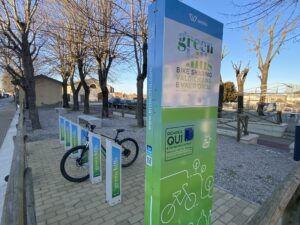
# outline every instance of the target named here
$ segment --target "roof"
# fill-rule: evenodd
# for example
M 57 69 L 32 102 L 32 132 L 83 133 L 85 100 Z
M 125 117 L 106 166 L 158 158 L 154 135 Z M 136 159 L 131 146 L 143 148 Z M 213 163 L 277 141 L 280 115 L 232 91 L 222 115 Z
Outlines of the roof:
M 35 79 L 46 79 L 51 81 L 56 82 L 62 85 L 62 82 L 47 76 L 40 74 L 42 75 L 39 75 L 35 76 Z

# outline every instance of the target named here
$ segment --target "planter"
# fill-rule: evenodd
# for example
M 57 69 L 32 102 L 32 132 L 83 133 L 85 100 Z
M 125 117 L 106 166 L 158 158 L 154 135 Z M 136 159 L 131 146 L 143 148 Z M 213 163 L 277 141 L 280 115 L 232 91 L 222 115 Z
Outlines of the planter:
M 62 114 L 67 113 L 67 109 L 65 108 L 55 108 L 55 112 L 59 114 Z

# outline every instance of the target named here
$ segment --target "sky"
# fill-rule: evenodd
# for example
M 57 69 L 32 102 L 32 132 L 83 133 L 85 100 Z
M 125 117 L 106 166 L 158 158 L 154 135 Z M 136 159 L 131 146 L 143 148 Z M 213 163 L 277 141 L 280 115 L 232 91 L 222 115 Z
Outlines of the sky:
M 241 29 L 229 29 L 227 24 L 233 20 L 232 18 L 227 18 L 224 13 L 230 14 L 238 12 L 238 9 L 234 7 L 231 0 L 181 0 L 182 2 L 223 23 L 224 25 L 223 45 L 228 50 L 228 54 L 222 62 L 221 69 L 222 78 L 224 82 L 229 81 L 235 82 L 236 78 L 232 66 L 231 62 L 237 62 L 242 61 L 244 66 L 250 61 L 250 70 L 245 85 L 245 89 L 246 91 L 253 88 L 259 87 L 260 83 L 258 76 L 257 61 L 256 52 L 250 51 L 250 47 L 246 40 L 246 32 Z M 282 48 L 279 55 L 276 56 L 270 68 L 269 75 L 269 86 L 276 85 L 279 83 L 285 83 L 300 84 L 300 68 L 299 63 L 300 41 L 288 41 Z M 110 82 L 115 89 L 115 91 L 119 91 L 129 93 L 136 93 L 136 78 L 135 65 L 134 63 L 130 66 L 116 61 L 114 72 L 114 82 Z M 300 8 L 299 5 L 296 14 L 296 15 L 300 15 Z M 255 27 L 251 27 L 254 37 L 255 35 Z M 145 80 L 144 91 L 146 93 L 147 82 Z
M 224 82 L 229 81 L 235 82 L 235 74 L 230 61 L 237 62 L 242 61 L 244 66 L 250 62 L 250 70 L 245 85 L 245 89 L 246 91 L 260 86 L 260 81 L 258 77 L 257 60 L 256 54 L 254 51 L 250 51 L 250 47 L 246 40 L 246 32 L 241 29 L 230 29 L 227 24 L 233 19 L 224 16 L 224 13 L 238 13 L 237 9 L 232 4 L 231 0 L 181 0 L 186 4 L 190 5 L 205 14 L 223 23 L 224 25 L 223 45 L 228 50 L 228 54 L 223 61 L 221 67 L 221 74 Z M 279 83 L 285 83 L 300 84 L 300 68 L 299 63 L 300 41 L 296 42 L 294 41 L 290 41 L 285 43 L 280 52 L 280 54 L 276 55 L 269 72 L 269 86 L 276 85 Z M 134 71 L 130 70 L 124 70 L 126 71 L 113 85 L 116 91 L 120 91 L 129 93 L 136 92 L 136 75 Z M 257 27 L 251 27 L 254 37 L 256 33 L 255 28 Z M 300 15 L 299 6 L 295 15 Z M 146 81 L 145 83 L 145 93 L 146 91 Z

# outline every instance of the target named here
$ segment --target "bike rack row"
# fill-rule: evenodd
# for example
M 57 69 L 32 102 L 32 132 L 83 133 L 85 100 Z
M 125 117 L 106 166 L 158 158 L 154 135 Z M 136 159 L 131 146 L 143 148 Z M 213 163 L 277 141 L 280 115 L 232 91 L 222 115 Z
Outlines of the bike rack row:
M 86 163 L 89 170 L 90 180 L 92 184 L 98 184 L 102 182 L 102 172 L 101 149 L 102 143 L 105 139 L 106 147 L 106 158 L 105 156 L 106 164 L 106 200 L 108 204 L 112 206 L 121 202 L 121 188 L 122 160 L 121 153 L 122 155 L 122 150 L 121 146 L 102 136 L 94 133 L 67 119 L 62 116 L 59 116 L 59 139 L 60 143 L 64 145 L 65 149 L 68 150 L 75 147 L 80 145 L 84 145 L 88 146 L 88 159 Z M 80 152 L 73 154 L 74 158 L 80 156 Z

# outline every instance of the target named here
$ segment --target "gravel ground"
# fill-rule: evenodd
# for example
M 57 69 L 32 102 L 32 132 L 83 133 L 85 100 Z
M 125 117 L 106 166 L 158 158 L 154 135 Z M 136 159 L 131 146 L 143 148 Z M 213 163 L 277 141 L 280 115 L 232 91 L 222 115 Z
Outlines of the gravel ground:
M 274 189 L 286 176 L 291 169 L 295 164 L 292 157 L 292 154 L 285 152 L 278 152 L 278 150 L 260 145 L 246 145 L 241 143 L 237 143 L 235 139 L 219 135 L 218 138 L 218 143 L 216 167 L 216 184 L 221 187 L 248 200 L 261 204 L 271 194 Z
M 285 177 L 295 164 L 290 153 L 284 152 L 278 152 L 278 150 L 260 145 L 247 145 L 238 143 L 232 138 L 219 135 L 218 142 L 216 168 L 216 173 L 215 177 L 216 185 L 226 190 L 247 200 L 260 204 L 265 201 L 267 197 L 271 194 L 274 189 Z M 145 128 L 137 128 L 134 119 L 115 117 L 103 120 L 103 127 L 94 131 L 100 133 L 113 137 L 115 133 L 112 129 L 121 128 L 125 128 L 126 132 L 122 133 L 119 137 L 132 137 L 137 140 L 141 151 L 145 145 Z M 29 141 L 33 141 L 54 138 L 58 138 L 58 116 L 53 109 L 40 109 L 39 114 L 43 129 L 29 132 Z M 71 112 L 63 115 L 67 118 L 75 122 L 77 117 L 82 112 Z

